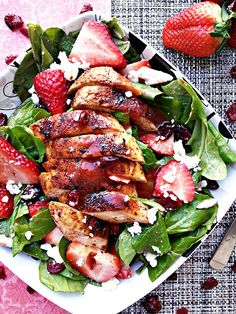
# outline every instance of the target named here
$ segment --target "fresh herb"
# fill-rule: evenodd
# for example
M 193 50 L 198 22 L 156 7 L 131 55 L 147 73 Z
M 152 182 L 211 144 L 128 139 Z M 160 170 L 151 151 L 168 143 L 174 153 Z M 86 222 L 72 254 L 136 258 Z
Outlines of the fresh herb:
M 132 244 L 132 237 L 130 233 L 129 233 L 126 228 L 119 236 L 117 244 L 117 251 L 119 255 L 119 256 L 126 266 L 130 266 L 129 265 L 132 261 L 134 258 L 136 254 L 136 252 Z
M 141 149 L 143 156 L 145 160 L 145 164 L 143 166 L 144 170 L 147 171 L 151 169 L 152 168 L 157 167 L 157 159 L 154 153 L 153 152 L 147 145 L 140 141 L 137 141 L 138 144 L 140 149 Z
M 151 86 L 139 83 L 132 83 L 132 85 L 138 89 L 141 93 L 141 96 L 145 99 L 153 101 L 157 98 L 156 97 L 164 93 L 157 88 L 151 87 Z
M 75 42 L 78 36 L 80 30 L 76 30 L 78 31 L 70 32 L 68 35 L 64 34 L 64 35 L 61 39 L 59 43 L 58 47 L 60 51 L 64 51 L 65 52 L 67 56 L 69 56 Z
M 157 210 L 157 212 L 164 212 L 166 211 L 164 207 L 155 201 L 154 200 L 146 199 L 134 196 L 130 196 L 131 198 L 139 201 L 148 206 L 149 208 L 153 208 Z
M 43 261 L 47 261 L 49 258 L 45 251 L 40 248 L 40 244 L 36 242 L 32 243 L 31 243 L 24 246 L 23 251 L 25 253 L 33 257 Z
M 118 120 L 120 124 L 124 125 L 128 123 L 129 121 L 129 114 L 122 112 L 117 111 L 113 111 L 111 112 L 114 117 Z

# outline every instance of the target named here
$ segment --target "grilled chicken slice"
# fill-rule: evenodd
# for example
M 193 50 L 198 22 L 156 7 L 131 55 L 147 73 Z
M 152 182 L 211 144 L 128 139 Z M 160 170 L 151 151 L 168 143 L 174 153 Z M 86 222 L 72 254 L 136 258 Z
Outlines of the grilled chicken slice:
M 106 189 L 111 191 L 113 190 L 118 191 L 124 193 L 128 195 L 137 195 L 136 188 L 134 183 L 124 184 L 126 183 L 115 182 L 104 178 L 100 178 L 99 183 L 96 181 L 93 182 L 93 177 L 88 178 L 84 181 L 79 179 L 78 180 L 71 178 L 67 173 L 54 171 L 49 172 L 41 173 L 40 178 L 40 183 L 45 195 L 50 199 L 53 198 L 59 198 L 62 202 L 61 195 L 66 193 L 67 196 L 70 190 L 76 190 L 78 194 L 83 196 L 85 194 L 93 192 L 98 192 Z M 70 203 L 64 199 L 63 202 Z
M 72 106 L 75 109 L 86 109 L 108 111 L 106 112 L 118 111 L 130 114 L 130 119 L 143 130 L 148 131 L 156 131 L 156 128 L 154 124 L 151 119 L 154 114 L 153 110 L 141 100 L 134 96 L 129 98 L 126 96 L 124 92 L 116 90 L 109 86 L 85 86 L 78 90 L 73 101 Z
M 125 133 L 108 133 L 106 134 L 100 134 L 96 135 L 92 134 L 58 139 L 46 143 L 46 156 L 48 160 L 52 159 L 85 158 L 94 158 L 104 156 L 112 156 L 112 155 L 139 162 L 145 162 L 141 151 L 136 141 L 132 136 Z
M 66 173 L 70 176 L 72 176 L 71 180 L 76 180 L 80 185 L 87 181 L 93 181 L 93 184 L 99 185 L 103 180 L 108 178 L 113 181 L 120 182 L 129 183 L 129 181 L 147 182 L 141 165 L 137 162 L 126 160 L 118 159 L 117 157 L 109 156 L 97 159 L 55 159 L 47 161 L 43 165 L 46 171 L 50 171 L 55 170 L 61 173 Z
M 95 134 L 99 134 L 109 132 L 122 132 L 125 130 L 123 128 L 113 116 L 107 113 L 101 112 L 97 112 L 90 110 L 77 110 L 72 112 L 68 112 L 51 116 L 50 117 L 41 119 L 30 126 L 31 130 L 33 131 L 34 135 L 38 137 L 44 141 L 55 139 L 63 137 L 68 137 L 91 133 Z
M 129 198 L 129 196 L 117 192 L 113 192 L 103 191 L 104 192 L 88 194 L 83 202 L 79 205 L 79 209 L 84 213 L 93 216 L 102 220 L 107 221 L 111 223 L 126 223 L 139 222 L 145 224 L 149 223 L 147 215 L 148 208 L 143 204 L 139 201 Z
M 82 75 L 80 75 L 78 79 L 73 83 L 69 89 L 68 93 L 74 93 L 80 88 L 84 86 L 100 85 L 104 85 L 113 87 L 119 89 L 119 90 L 130 91 L 136 96 L 140 96 L 140 91 L 135 87 L 132 84 L 129 80 L 118 73 L 111 67 L 107 67 L 103 66 L 104 67 L 97 67 L 86 70 Z
M 51 215 L 57 226 L 61 231 L 64 237 L 72 241 L 78 241 L 85 245 L 94 246 L 102 250 L 106 250 L 108 241 L 108 226 L 104 222 L 97 219 L 93 217 L 84 215 L 79 211 L 65 204 L 57 202 L 50 202 L 49 208 Z

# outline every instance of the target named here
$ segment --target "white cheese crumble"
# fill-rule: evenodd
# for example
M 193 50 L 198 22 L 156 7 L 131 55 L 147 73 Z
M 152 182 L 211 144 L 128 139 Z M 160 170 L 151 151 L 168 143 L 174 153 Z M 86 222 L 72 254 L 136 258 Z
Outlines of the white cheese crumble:
M 133 95 L 134 94 L 130 91 L 126 91 L 125 94 L 125 95 L 127 98 L 131 98 Z
M 68 150 L 69 152 L 73 152 L 74 148 L 70 146 L 69 145 Z
M 83 223 L 86 223 L 87 221 L 87 216 L 84 216 L 82 220 Z
M 9 198 L 6 194 L 2 199 L 3 204 L 4 203 L 7 203 L 9 200 Z
M 158 210 L 155 208 L 151 208 L 149 209 L 148 209 L 147 213 L 147 217 L 150 224 L 153 224 L 156 220 L 157 219 L 156 214 Z
M 174 182 L 176 178 L 177 170 L 176 168 L 172 167 L 171 171 L 165 174 L 163 177 L 164 180 L 169 183 L 173 183 Z
M 27 91 L 32 95 L 34 92 L 35 94 L 35 89 L 33 84 L 32 87 Z
M 173 78 L 170 74 L 160 71 L 155 70 L 151 68 L 145 66 L 143 67 L 142 67 L 136 71 L 135 70 L 131 70 L 128 75 L 128 77 L 131 81 L 136 82 L 140 81 L 138 80 L 140 79 L 144 80 L 146 85 L 154 85 L 168 82 L 173 80 Z
M 89 233 L 89 235 L 92 239 L 94 236 L 94 234 L 93 233 Z
M 35 192 L 37 192 L 37 189 L 32 189 L 31 188 L 30 193 L 31 194 L 23 195 L 20 197 L 25 200 L 29 200 L 32 199 L 33 195 L 34 197 Z
M 55 246 L 53 247 L 49 244 L 47 243 L 40 245 L 41 249 L 45 250 L 47 255 L 55 260 L 56 263 L 63 263 L 63 260 L 60 255 L 59 251 L 58 246 Z
M 149 263 L 152 268 L 153 266 L 153 268 L 157 266 L 157 259 L 156 261 L 157 255 L 153 254 L 149 252 L 145 252 L 143 253 L 146 259 Z
M 128 231 L 132 236 L 133 238 L 136 233 L 137 235 L 141 233 L 142 231 L 142 229 L 138 222 L 134 222 L 133 226 L 132 226 L 127 229 Z
M 88 226 L 88 227 L 91 231 L 93 229 L 92 226 Z
M 155 246 L 152 246 L 152 248 L 159 256 L 161 253 L 161 252 L 159 248 Z
M 66 102 L 67 105 L 70 105 L 72 101 L 71 99 L 67 99 Z
M 31 231 L 26 231 L 25 233 L 25 237 L 28 241 L 29 240 L 32 238 L 33 234 Z
M 205 209 L 210 208 L 215 205 L 218 201 L 216 199 L 212 198 L 208 199 L 207 199 L 199 203 L 196 207 L 198 209 Z
M 198 156 L 197 155 L 193 156 L 187 156 L 185 150 L 183 146 L 182 140 L 178 140 L 180 141 L 174 142 L 174 159 L 185 164 L 186 165 L 188 169 L 192 169 L 196 168 L 199 164 L 200 160 Z
M 35 104 L 39 104 L 39 98 L 36 93 L 33 93 L 31 96 L 32 102 Z
M 80 258 L 76 261 L 76 265 L 80 267 L 81 266 L 83 266 L 84 260 L 84 258 Z
M 11 247 L 12 247 L 12 239 L 11 237 L 7 237 L 3 234 L 0 234 L 0 246 Z
M 18 183 L 16 183 L 12 180 L 8 180 L 7 184 L 6 185 L 6 189 L 11 193 L 9 194 L 15 195 L 20 193 L 21 192 L 20 187 L 21 189 L 22 185 L 21 183 L 16 184 Z
M 125 179 L 114 175 L 110 176 L 109 175 L 109 179 L 116 182 L 122 182 L 126 184 L 127 184 L 131 181 L 129 179 Z
M 126 203 L 128 202 L 130 198 L 129 197 L 128 195 L 125 195 L 124 200 Z
M 102 283 L 102 288 L 107 291 L 112 291 L 116 289 L 120 282 L 117 278 L 113 278 L 107 281 Z

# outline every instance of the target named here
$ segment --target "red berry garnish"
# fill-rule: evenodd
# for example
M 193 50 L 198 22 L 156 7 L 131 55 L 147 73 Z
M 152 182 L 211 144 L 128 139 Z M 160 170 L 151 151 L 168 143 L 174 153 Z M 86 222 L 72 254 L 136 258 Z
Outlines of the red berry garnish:
M 210 290 L 216 287 L 217 287 L 218 283 L 217 279 L 213 278 L 215 277 L 211 277 L 209 278 L 204 282 L 202 283 L 201 288 L 205 290 Z
M 206 178 L 207 179 L 203 179 L 207 181 L 207 185 L 206 188 L 213 190 L 217 190 L 219 187 L 219 185 L 217 181 L 208 179 Z
M 57 263 L 53 261 L 49 261 L 47 264 L 47 269 L 49 273 L 53 274 L 57 274 L 61 272 L 65 269 L 65 265 L 62 263 Z
M 19 55 L 8 55 L 10 56 L 6 56 L 5 61 L 6 64 L 8 65 L 12 63 L 18 56 Z
M 143 304 L 143 306 L 146 310 L 149 313 L 153 314 L 158 313 L 161 309 L 162 308 L 161 303 L 158 298 L 157 296 L 149 296 L 151 297 L 147 297 Z
M 68 205 L 72 207 L 77 207 L 79 205 L 79 201 L 80 197 L 78 191 L 74 190 L 73 190 L 69 192 L 68 195 Z
M 236 261 L 232 266 L 231 270 L 232 268 L 232 271 L 236 273 Z
M 158 200 L 158 203 L 164 207 L 168 210 L 171 210 L 181 207 L 183 203 L 177 198 L 177 200 L 176 201 L 171 199 L 170 197 L 166 197 L 166 199 L 164 196 L 162 197 Z
M 29 35 L 28 28 L 24 26 L 19 29 L 19 30 L 25 37 L 29 38 Z
M 7 121 L 8 119 L 6 115 L 2 113 L 0 113 L 0 126 L 3 126 L 7 124 Z
M 6 24 L 10 29 L 10 30 L 15 31 L 20 29 L 24 24 L 24 23 L 21 17 L 17 15 L 13 14 L 9 14 L 5 16 L 4 20 Z
M 181 140 L 186 143 L 190 139 L 192 135 L 188 128 L 184 125 L 183 124 L 179 124 L 175 126 L 174 131 L 175 136 L 175 140 Z
M 36 291 L 34 289 L 29 286 L 28 285 L 26 289 L 29 294 L 32 294 Z
M 236 65 L 232 67 L 230 71 L 230 74 L 233 79 L 235 79 L 236 77 Z
M 234 103 L 233 103 L 227 108 L 226 113 L 226 114 L 228 118 L 231 122 L 235 122 L 236 120 L 236 102 Z
M 184 307 L 183 307 L 181 308 L 180 308 L 176 310 L 176 314 L 188 314 L 188 309 Z
M 6 280 L 4 279 L 6 279 L 6 275 L 4 266 L 0 266 L 0 279 Z
M 159 124 L 157 128 L 158 134 L 160 136 L 165 138 L 166 139 L 167 139 L 173 134 L 174 130 L 174 126 L 171 122 L 167 121 L 162 122 L 164 123 Z
M 84 4 L 79 14 L 82 14 L 86 12 L 93 11 L 93 6 L 91 4 L 87 3 L 85 4 Z

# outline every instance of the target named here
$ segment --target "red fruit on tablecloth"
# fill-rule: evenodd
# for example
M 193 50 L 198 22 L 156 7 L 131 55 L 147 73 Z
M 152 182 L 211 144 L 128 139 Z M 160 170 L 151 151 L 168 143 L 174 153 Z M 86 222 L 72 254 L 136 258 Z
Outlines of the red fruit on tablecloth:
M 14 207 L 14 199 L 13 197 L 6 188 L 5 186 L 0 186 L 0 219 L 5 218 L 9 218 L 13 211 Z
M 180 308 L 176 310 L 176 314 L 188 314 L 188 309 L 184 307 L 183 307 L 181 308 Z
M 7 115 L 0 112 L 0 127 L 6 125 L 7 123 L 7 119 L 8 121 Z
M 17 15 L 13 14 L 7 14 L 4 19 L 4 20 L 6 24 L 9 28 L 12 31 L 16 31 L 20 29 L 22 26 L 23 28 L 24 23 L 21 17 Z
M 0 174 L 1 172 L 0 180 L 0 184 L 6 184 L 10 179 L 16 183 L 29 184 L 35 184 L 39 183 L 39 177 L 40 171 L 36 163 L 29 159 L 17 150 L 7 141 L 2 137 L 0 137 Z
M 163 43 L 166 47 L 178 50 L 188 55 L 198 57 L 207 57 L 215 53 L 219 49 L 223 42 L 223 36 L 227 37 L 227 30 L 230 26 L 222 23 L 221 12 L 221 7 L 217 4 L 211 1 L 207 1 L 194 4 L 183 11 L 169 18 L 166 23 L 164 28 L 162 37 L 163 39 Z M 211 36 L 213 32 L 215 36 Z
M 6 274 L 4 266 L 0 265 L 0 279 L 1 279 L 5 280 L 6 278 Z
M 85 3 L 82 8 L 79 14 L 82 14 L 88 12 L 93 11 L 93 6 L 91 4 L 87 3 Z
M 143 304 L 143 306 L 146 310 L 147 312 L 151 314 L 155 314 L 160 312 L 162 308 L 161 303 L 158 298 L 157 296 L 151 296 L 146 298 Z
M 79 34 L 73 47 L 69 58 L 73 61 L 74 59 L 80 62 L 86 61 L 91 67 L 102 66 L 110 66 L 119 69 L 126 67 L 126 60 L 123 55 L 119 49 L 115 44 L 112 39 L 112 37 L 107 26 L 100 22 L 94 21 L 89 21 L 84 23 L 82 28 Z
M 209 278 L 204 282 L 202 283 L 201 288 L 204 290 L 210 290 L 216 287 L 217 287 L 218 283 L 217 279 L 213 278 L 215 277 L 211 277 Z
M 231 270 L 232 268 L 232 271 L 236 273 L 236 261 L 232 266 Z
M 228 45 L 232 48 L 236 48 L 236 20 L 234 17 L 231 22 L 232 23 L 231 28 L 229 33 L 230 37 L 227 42 Z M 235 2 L 232 9 L 233 12 L 236 12 L 236 2 Z
M 8 65 L 12 63 L 18 56 L 19 55 L 10 55 L 5 58 L 5 63 Z
M 63 113 L 66 109 L 67 92 L 68 88 L 66 80 L 62 71 L 60 70 L 47 70 L 37 74 L 34 79 L 34 86 L 35 90 L 39 97 L 44 103 L 48 109 L 52 114 L 59 114 Z
M 234 103 L 233 103 L 229 106 L 228 107 L 226 111 L 226 114 L 229 120 L 229 121 L 234 122 L 236 121 L 236 102 Z

